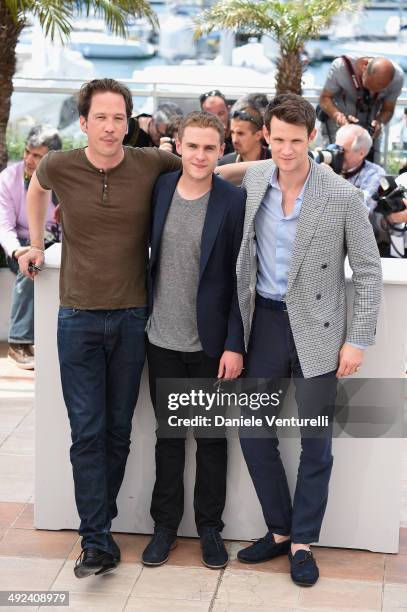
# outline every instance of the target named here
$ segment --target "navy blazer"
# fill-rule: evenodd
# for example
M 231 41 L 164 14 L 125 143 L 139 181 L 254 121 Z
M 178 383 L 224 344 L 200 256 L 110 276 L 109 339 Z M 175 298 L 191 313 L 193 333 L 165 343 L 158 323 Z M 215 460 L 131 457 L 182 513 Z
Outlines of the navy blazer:
M 244 190 L 236 187 L 213 174 L 213 181 L 203 228 L 201 243 L 200 270 L 197 298 L 197 322 L 199 338 L 204 351 L 208 356 L 219 358 L 225 349 L 240 353 L 244 352 L 243 326 L 238 303 L 236 280 L 236 262 L 242 238 L 246 195 Z M 181 172 L 173 172 L 161 175 L 155 185 L 153 196 L 153 215 L 151 233 L 151 252 L 148 277 L 149 308 L 152 312 L 155 279 L 162 235 L 167 215 Z

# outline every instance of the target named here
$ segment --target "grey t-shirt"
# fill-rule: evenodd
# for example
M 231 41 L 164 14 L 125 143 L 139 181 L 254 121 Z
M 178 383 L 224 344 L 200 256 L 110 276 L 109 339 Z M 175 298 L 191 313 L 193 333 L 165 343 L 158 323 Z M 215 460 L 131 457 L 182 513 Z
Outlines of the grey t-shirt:
M 191 352 L 203 350 L 198 335 L 196 306 L 199 277 L 202 233 L 210 192 L 195 200 L 184 200 L 176 189 L 165 223 L 161 243 L 154 294 L 153 310 L 147 326 L 148 339 L 151 343 L 163 348 L 186 352 Z
M 338 57 L 332 63 L 326 81 L 324 85 L 324 89 L 334 94 L 333 101 L 336 107 L 346 115 L 352 115 L 358 117 L 360 125 L 367 127 L 378 113 L 383 105 L 384 101 L 395 102 L 400 94 L 404 83 L 404 72 L 394 61 L 395 73 L 393 79 L 387 87 L 377 95 L 375 102 L 369 112 L 357 112 L 356 105 L 358 95 L 360 95 L 353 84 L 350 74 L 342 57 Z M 336 133 L 338 127 L 334 121 L 330 120 L 329 125 L 332 135 Z M 355 66 L 356 58 L 349 57 L 354 68 Z

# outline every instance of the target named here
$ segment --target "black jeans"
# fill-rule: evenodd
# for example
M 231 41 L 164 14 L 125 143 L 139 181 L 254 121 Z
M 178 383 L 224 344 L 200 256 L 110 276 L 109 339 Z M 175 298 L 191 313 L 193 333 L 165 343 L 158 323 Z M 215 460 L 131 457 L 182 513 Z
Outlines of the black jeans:
M 241 438 L 242 450 L 261 505 L 266 524 L 270 532 L 284 535 L 290 533 L 293 543 L 310 543 L 318 541 L 323 518 L 328 500 L 328 488 L 333 462 L 332 452 L 331 425 L 321 437 L 302 437 L 300 461 L 294 498 L 292 503 L 284 468 L 278 447 L 279 442 L 277 437 L 259 438 Z M 324 376 L 304 379 L 297 353 L 287 312 L 273 310 L 271 301 L 257 296 L 246 366 L 246 376 L 255 378 L 280 379 L 294 378 L 299 417 L 308 416 L 327 415 L 332 419 L 337 387 L 336 371 L 328 372 Z
M 224 509 L 226 494 L 227 444 L 226 438 L 204 438 L 200 437 L 195 439 L 197 444 L 196 459 L 196 475 L 194 493 L 194 505 L 196 526 L 199 534 L 203 527 L 213 527 L 221 531 L 224 525 L 221 518 Z M 151 513 L 156 527 L 164 527 L 176 532 L 182 519 L 184 507 L 184 492 L 183 477 L 185 462 L 185 438 L 161 438 L 157 437 L 155 453 L 156 461 L 156 479 L 152 496 Z M 156 382 L 158 378 L 216 378 L 218 370 L 219 360 L 208 356 L 202 351 L 196 352 L 181 352 L 162 348 L 147 342 L 147 355 L 149 370 L 150 393 L 153 405 L 156 411 Z

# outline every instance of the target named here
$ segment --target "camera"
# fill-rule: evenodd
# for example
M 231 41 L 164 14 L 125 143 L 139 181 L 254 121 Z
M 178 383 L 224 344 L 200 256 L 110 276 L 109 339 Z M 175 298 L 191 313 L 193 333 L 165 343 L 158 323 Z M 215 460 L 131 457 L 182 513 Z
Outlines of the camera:
M 379 187 L 376 193 L 372 197 L 377 203 L 374 211 L 386 216 L 392 213 L 399 212 L 405 210 L 405 205 L 403 201 L 407 196 L 407 173 L 400 175 L 396 178 L 387 175 L 381 178 Z
M 308 152 L 309 157 L 314 160 L 318 164 L 325 163 L 331 167 L 335 173 L 340 174 L 342 170 L 344 157 L 344 150 L 341 146 L 334 144 L 330 144 L 324 148 L 319 148 Z
M 175 154 L 177 154 L 176 145 L 176 140 L 174 138 L 170 138 L 169 142 L 172 146 L 172 152 Z

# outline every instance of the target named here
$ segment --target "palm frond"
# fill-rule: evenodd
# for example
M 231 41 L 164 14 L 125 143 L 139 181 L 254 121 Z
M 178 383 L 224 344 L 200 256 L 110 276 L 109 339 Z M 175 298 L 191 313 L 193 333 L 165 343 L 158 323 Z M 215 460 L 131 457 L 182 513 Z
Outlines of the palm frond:
M 25 21 L 26 15 L 30 13 L 37 17 L 46 34 L 54 39 L 57 32 L 64 38 L 68 38 L 72 28 L 72 20 L 74 16 L 83 11 L 87 15 L 94 15 L 102 17 L 112 32 L 123 36 L 127 35 L 127 24 L 130 18 L 146 17 L 154 28 L 159 28 L 157 17 L 147 0 L 86 0 L 80 1 L 72 0 L 3 0 L 14 21 Z
M 270 19 L 268 15 L 268 7 L 266 2 L 262 1 L 257 3 L 250 0 L 225 0 L 218 3 L 195 18 L 195 22 L 197 26 L 197 37 L 216 28 L 235 30 L 239 29 L 243 31 L 256 29 L 260 31 L 270 28 Z
M 122 36 L 126 35 L 127 29 L 126 25 L 129 18 L 146 17 L 154 28 L 158 28 L 159 25 L 157 17 L 147 0 L 85 0 L 80 3 L 81 9 L 85 11 L 88 16 L 91 13 L 102 16 L 110 30 L 114 33 Z
M 321 29 L 329 24 L 333 16 L 340 11 L 354 10 L 360 7 L 362 1 L 342 0 L 246 0 L 226 0 L 218 3 L 200 15 L 195 22 L 197 26 L 196 37 L 211 31 L 215 28 L 267 33 L 277 40 L 282 48 L 288 51 L 296 51 L 307 39 L 319 33 Z
M 57 32 L 61 37 L 67 39 L 72 28 L 71 20 L 72 12 L 68 3 L 61 2 L 61 0 L 32 0 L 25 4 L 30 5 L 29 10 L 34 16 L 38 18 L 40 24 L 46 36 L 48 36 L 53 40 Z

